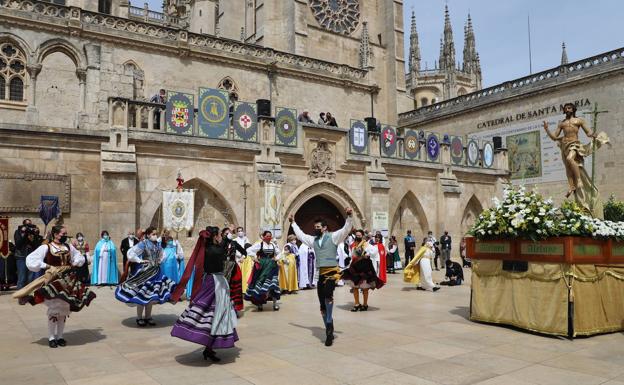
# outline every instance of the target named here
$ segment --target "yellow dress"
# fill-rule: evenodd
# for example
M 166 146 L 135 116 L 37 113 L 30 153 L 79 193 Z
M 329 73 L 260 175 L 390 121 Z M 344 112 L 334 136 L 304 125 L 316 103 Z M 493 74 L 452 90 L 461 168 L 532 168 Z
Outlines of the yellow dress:
M 248 281 L 253 270 L 254 262 L 253 263 L 253 258 L 250 256 L 246 256 L 242 261 L 240 268 L 241 268 L 242 276 L 242 292 L 246 294 L 248 286 Z
M 284 261 L 284 259 L 280 259 L 278 262 L 279 270 L 278 276 L 279 286 L 281 291 L 284 292 L 288 291 L 288 282 L 287 267 Z
M 422 246 L 404 269 L 403 272 L 404 278 L 404 282 L 415 284 L 417 285 L 420 284 L 420 267 L 419 263 L 422 258 L 427 250 L 427 246 Z
M 298 291 L 297 268 L 296 260 L 296 256 L 291 253 L 286 256 L 287 261 L 288 259 L 288 264 L 285 269 L 287 274 L 287 284 L 289 292 L 293 292 Z

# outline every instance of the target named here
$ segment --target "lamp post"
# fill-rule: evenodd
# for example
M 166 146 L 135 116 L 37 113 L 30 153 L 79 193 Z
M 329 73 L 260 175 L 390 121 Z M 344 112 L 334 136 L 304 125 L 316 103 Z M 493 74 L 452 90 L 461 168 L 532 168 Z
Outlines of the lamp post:
M 245 229 L 245 231 L 247 231 L 247 227 L 246 223 L 247 217 L 247 188 L 251 186 L 250 185 L 246 183 L 245 179 L 241 185 L 243 189 L 244 212 L 243 215 L 243 226 Z

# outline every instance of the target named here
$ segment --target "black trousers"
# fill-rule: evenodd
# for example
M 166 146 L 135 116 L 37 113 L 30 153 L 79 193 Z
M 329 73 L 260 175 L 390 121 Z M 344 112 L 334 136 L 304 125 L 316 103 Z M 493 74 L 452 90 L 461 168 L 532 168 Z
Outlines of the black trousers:
M 317 293 L 320 305 L 320 310 L 325 314 L 327 309 L 326 308 L 326 301 L 333 301 L 334 292 L 336 285 L 336 281 L 331 278 L 326 278 L 320 275 L 317 285 Z

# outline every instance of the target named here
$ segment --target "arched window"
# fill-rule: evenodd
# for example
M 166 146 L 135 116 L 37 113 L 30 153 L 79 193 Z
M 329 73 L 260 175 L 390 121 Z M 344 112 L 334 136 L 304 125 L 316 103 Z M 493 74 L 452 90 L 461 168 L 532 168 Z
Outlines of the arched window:
M 428 99 L 426 97 L 422 97 L 424 98 L 421 98 L 421 107 L 424 106 L 428 105 Z
M 133 76 L 133 100 L 141 100 L 145 98 L 144 91 L 144 72 L 135 62 L 129 61 L 124 64 L 124 69 L 131 72 Z
M 238 101 L 239 99 L 239 90 L 234 80 L 229 77 L 224 77 L 219 83 L 217 88 L 227 91 L 229 93 L 230 101 Z
M 26 75 L 26 69 L 25 65 L 26 61 L 25 55 L 12 42 L 2 42 L 0 46 L 0 100 L 8 100 L 22 102 L 24 101 L 24 90 Z
M 98 3 L 98 12 L 101 13 L 107 14 L 111 14 L 112 2 L 111 0 L 99 0 Z

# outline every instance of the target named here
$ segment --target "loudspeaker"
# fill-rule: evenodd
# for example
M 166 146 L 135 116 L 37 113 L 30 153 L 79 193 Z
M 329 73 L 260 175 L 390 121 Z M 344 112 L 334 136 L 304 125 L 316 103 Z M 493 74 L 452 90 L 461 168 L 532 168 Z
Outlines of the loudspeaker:
M 502 137 L 500 136 L 495 136 L 491 139 L 493 139 L 493 144 L 494 150 L 497 150 L 502 148 Z
M 376 118 L 372 117 L 366 117 L 365 120 L 367 124 L 367 128 L 369 132 L 377 132 L 377 123 Z
M 259 99 L 255 102 L 257 103 L 258 116 L 261 117 L 270 117 L 272 116 L 271 111 L 271 101 L 269 100 L 263 99 Z

